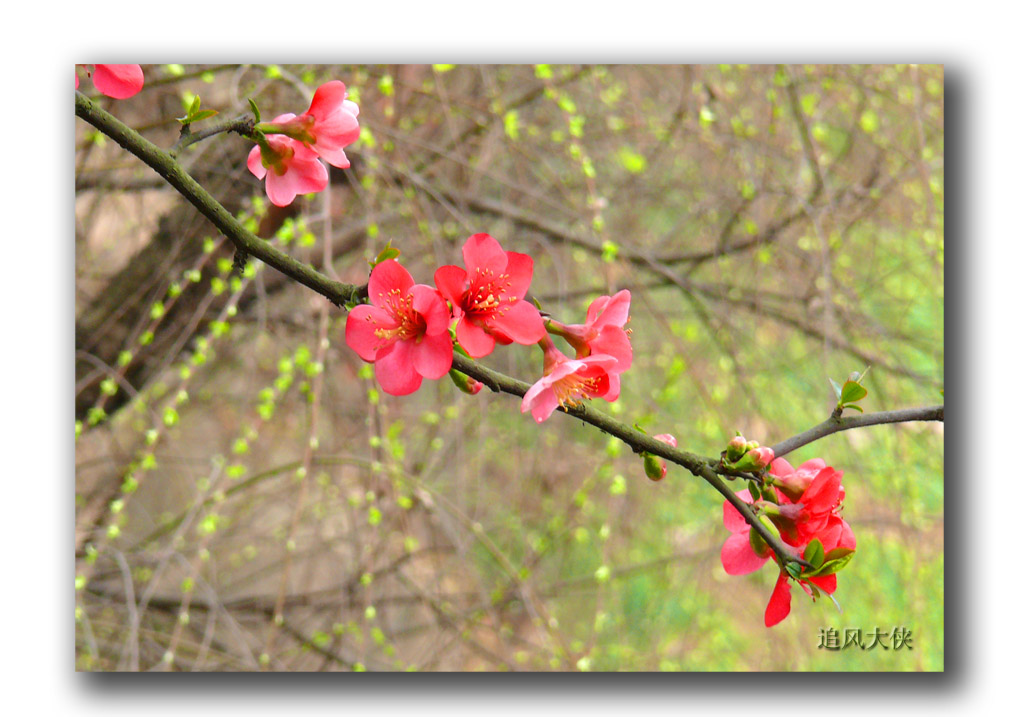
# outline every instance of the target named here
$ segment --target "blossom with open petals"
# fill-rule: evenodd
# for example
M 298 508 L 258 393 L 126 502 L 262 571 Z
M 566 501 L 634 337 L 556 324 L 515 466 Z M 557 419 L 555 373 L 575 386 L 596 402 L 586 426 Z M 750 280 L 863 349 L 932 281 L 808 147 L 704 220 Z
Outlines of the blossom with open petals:
M 737 491 L 737 497 L 750 504 L 785 543 L 797 549 L 797 554 L 806 559 L 807 546 L 817 538 L 825 553 L 837 548 L 853 551 L 857 544 L 851 529 L 839 513 L 845 492 L 840 483 L 842 472 L 827 466 L 820 458 L 809 461 L 796 470 L 781 458 L 772 462 L 769 477 L 773 481 L 774 493 L 767 488 L 761 490 L 764 497 L 754 502 L 749 490 Z M 748 574 L 759 569 L 771 558 L 778 560 L 772 549 L 765 544 L 731 503 L 725 502 L 723 508 L 723 524 L 732 533 L 722 546 L 721 561 L 726 573 L 733 575 Z M 790 610 L 790 575 L 780 566 L 780 573 L 765 613 L 765 624 L 769 627 L 778 623 L 788 615 Z M 810 595 L 815 588 L 830 594 L 836 591 L 837 579 L 834 573 L 798 579 L 798 584 Z
M 791 595 L 790 582 L 791 578 L 785 570 L 780 569 L 780 573 L 766 608 L 764 619 L 765 627 L 772 627 L 787 617 L 791 608 Z M 850 526 L 836 515 L 831 521 L 827 529 L 817 533 L 814 537 L 821 541 L 825 554 L 836 548 L 852 550 L 856 548 L 856 542 Z M 813 596 L 812 584 L 818 589 L 830 595 L 836 591 L 838 585 L 836 574 L 814 576 L 796 581 L 806 593 Z M 806 545 L 800 556 L 805 557 Z
M 448 330 L 451 318 L 446 304 L 435 288 L 415 283 L 409 272 L 392 258 L 375 265 L 371 273 L 368 285 L 370 305 L 364 304 L 354 307 L 346 320 L 345 342 L 364 360 L 375 364 L 375 375 L 383 390 L 390 395 L 405 395 L 416 391 L 424 378 L 436 380 L 448 373 L 452 364 L 453 346 Z
M 565 338 L 576 351 L 577 359 L 595 353 L 602 353 L 614 356 L 618 359 L 621 371 L 625 371 L 631 366 L 633 354 L 627 330 L 624 328 L 629 319 L 629 307 L 632 294 L 627 290 L 621 290 L 613 296 L 600 296 L 591 303 L 588 309 L 585 323 L 567 325 L 554 321 L 549 322 L 554 332 Z
M 615 371 L 610 375 L 612 386 L 611 392 L 616 398 L 620 390 L 620 381 L 619 374 L 629 369 L 632 363 L 633 354 L 628 331 L 624 328 L 629 319 L 629 306 L 632 294 L 627 290 L 621 290 L 613 296 L 600 296 L 591 303 L 588 309 L 585 323 L 566 325 L 554 320 L 547 321 L 550 331 L 566 339 L 576 352 L 576 358 L 582 358 L 594 354 L 607 354 L 615 357 L 618 361 Z
M 609 373 L 617 363 L 617 358 L 603 354 L 596 354 L 580 359 L 571 359 L 558 350 L 546 336 L 541 342 L 544 352 L 544 375 L 525 393 L 521 406 L 521 412 L 530 411 L 535 421 L 539 423 L 547 419 L 558 406 L 568 407 L 576 405 L 587 399 L 597 397 L 607 397 L 610 388 Z
M 125 99 L 133 96 L 141 90 L 144 84 L 144 76 L 140 64 L 94 64 L 92 70 L 87 72 L 91 77 L 97 90 L 107 96 L 117 99 Z M 79 86 L 79 80 L 76 74 L 75 82 L 76 90 Z
M 435 284 L 442 295 L 451 302 L 454 316 L 459 322 L 456 328 L 456 336 L 459 343 L 472 358 L 479 358 L 492 353 L 495 343 L 508 344 L 514 342 L 527 345 L 535 344 L 548 335 L 537 307 L 523 299 L 532 280 L 533 261 L 528 255 L 503 250 L 497 240 L 486 234 L 478 233 L 469 237 L 463 247 L 464 268 L 452 265 L 441 266 L 435 273 Z
M 358 119 L 359 107 L 348 98 L 345 84 L 336 80 L 320 86 L 315 92 L 309 109 L 300 116 L 290 115 L 287 120 L 276 119 L 271 123 L 259 126 L 263 132 L 279 132 L 302 142 L 328 163 L 339 168 L 348 168 L 350 163 L 343 149 L 357 140 L 361 134 Z
M 265 136 L 265 147 L 257 145 L 249 152 L 246 166 L 259 179 L 266 177 L 266 191 L 272 203 L 282 207 L 291 204 L 298 194 L 315 193 L 325 189 L 329 180 L 327 168 L 319 161 L 316 153 L 303 143 L 282 134 L 273 134 Z M 295 115 L 288 114 L 275 118 L 275 122 L 288 120 Z

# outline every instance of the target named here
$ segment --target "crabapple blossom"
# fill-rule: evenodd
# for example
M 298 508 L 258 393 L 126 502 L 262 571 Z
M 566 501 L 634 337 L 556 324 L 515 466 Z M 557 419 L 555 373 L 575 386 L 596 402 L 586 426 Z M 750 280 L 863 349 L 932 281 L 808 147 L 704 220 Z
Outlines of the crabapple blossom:
M 458 320 L 455 337 L 471 358 L 479 358 L 492 353 L 495 343 L 508 344 L 514 342 L 527 345 L 535 344 L 547 335 L 544 324 L 537 307 L 523 299 L 532 279 L 533 261 L 528 255 L 503 250 L 497 240 L 483 232 L 469 236 L 463 247 L 464 268 L 452 265 L 441 266 L 435 273 L 435 284 L 443 297 L 451 302 L 454 317 Z
M 281 207 L 289 205 L 298 194 L 319 192 L 326 188 L 329 179 L 327 168 L 319 161 L 315 152 L 301 142 L 281 134 L 273 134 L 260 139 L 261 143 L 250 151 L 247 161 L 247 168 L 259 179 L 266 178 L 266 191 L 272 203 Z M 290 119 L 295 115 L 287 114 L 276 118 L 275 122 Z
M 825 553 L 838 548 L 851 552 L 856 546 L 856 541 L 849 526 L 839 513 L 845 492 L 840 484 L 842 472 L 826 466 L 823 460 L 815 459 L 804 464 L 796 471 L 781 458 L 772 463 L 768 482 L 780 489 L 777 493 L 768 488 L 762 489 L 762 499 L 754 501 L 749 490 L 737 491 L 736 496 L 753 506 L 759 517 L 773 532 L 805 558 L 808 545 L 817 538 Z M 779 560 L 731 503 L 725 502 L 723 508 L 723 524 L 732 533 L 722 546 L 721 561 L 727 575 L 741 575 L 756 571 L 771 558 Z M 770 627 L 785 618 L 790 610 L 790 576 L 780 565 L 780 574 L 765 612 L 765 624 Z M 825 575 L 811 575 L 796 580 L 810 595 L 815 588 L 832 595 L 838 582 L 833 572 Z M 803 484 L 794 502 L 782 488 L 775 475 L 776 471 L 789 481 L 790 488 Z M 809 476 L 809 483 L 797 475 L 802 472 Z
M 291 115 L 288 119 L 277 118 L 271 123 L 261 124 L 258 128 L 265 133 L 280 133 L 300 141 L 328 163 L 339 168 L 348 168 L 350 163 L 343 149 L 357 140 L 361 134 L 358 119 L 359 107 L 349 99 L 343 82 L 335 80 L 320 86 L 315 92 L 309 108 L 306 112 L 298 116 Z
M 589 305 L 585 323 L 568 325 L 552 320 L 548 322 L 550 330 L 566 339 L 575 350 L 577 359 L 595 353 L 602 353 L 614 356 L 618 359 L 621 371 L 628 370 L 632 362 L 632 349 L 627 330 L 623 329 L 629 318 L 629 306 L 632 294 L 627 290 L 621 290 L 613 296 L 600 296 Z
M 610 388 L 609 373 L 617 365 L 617 358 L 603 354 L 596 354 L 580 359 L 570 359 L 555 347 L 546 335 L 539 341 L 544 351 L 544 375 L 525 393 L 521 406 L 521 412 L 530 411 L 535 421 L 539 423 L 547 419 L 558 406 L 566 407 L 577 405 L 583 400 L 595 397 L 607 397 Z
M 345 335 L 346 343 L 364 360 L 375 364 L 375 375 L 383 390 L 390 395 L 407 395 L 419 389 L 423 378 L 438 379 L 450 371 L 453 355 L 453 347 L 448 328 L 451 318 L 444 300 L 433 287 L 415 283 L 410 273 L 394 259 L 388 259 L 376 265 L 371 273 L 368 285 L 370 303 L 354 307 L 347 318 Z
M 550 331 L 565 338 L 576 352 L 576 358 L 583 358 L 592 354 L 605 354 L 613 356 L 619 361 L 616 369 L 610 376 L 612 397 L 618 397 L 620 390 L 620 381 L 619 374 L 629 369 L 632 363 L 633 354 L 628 332 L 624 327 L 629 319 L 629 306 L 632 294 L 627 290 L 621 290 L 613 296 L 600 296 L 589 305 L 585 323 L 568 325 L 552 320 L 546 321 Z

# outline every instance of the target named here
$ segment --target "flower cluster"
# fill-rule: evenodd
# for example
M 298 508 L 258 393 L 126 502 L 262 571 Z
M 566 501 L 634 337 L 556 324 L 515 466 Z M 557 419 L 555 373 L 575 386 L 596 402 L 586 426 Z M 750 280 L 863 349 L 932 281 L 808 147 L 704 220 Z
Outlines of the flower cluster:
M 410 274 L 392 257 L 378 262 L 371 272 L 368 288 L 369 303 L 353 308 L 346 322 L 346 342 L 362 359 L 375 364 L 375 373 L 383 391 L 393 395 L 406 395 L 419 389 L 423 378 L 437 379 L 449 372 L 458 387 L 470 394 L 478 393 L 481 383 L 451 369 L 454 346 L 473 359 L 489 355 L 498 344 L 540 345 L 544 355 L 543 376 L 524 395 L 521 412 L 529 411 L 537 422 L 545 421 L 558 406 L 571 406 L 595 396 L 614 402 L 620 393 L 619 374 L 632 364 L 632 351 L 626 329 L 630 296 L 628 291 L 596 299 L 589 308 L 585 325 L 567 325 L 544 319 L 535 305 L 524 299 L 533 277 L 533 260 L 528 255 L 504 250 L 495 238 L 480 232 L 469 237 L 463 247 L 463 266 L 447 265 L 435 270 L 434 287 L 415 283 Z M 563 336 L 575 350 L 576 357 L 571 359 L 554 346 L 548 332 Z
M 266 179 L 266 191 L 272 203 L 278 206 L 288 206 L 297 195 L 322 191 L 328 184 L 328 171 L 320 159 L 338 168 L 348 168 L 350 163 L 343 149 L 357 140 L 360 134 L 357 105 L 348 99 L 345 85 L 339 81 L 332 81 L 318 87 L 307 111 L 299 116 L 289 113 L 279 115 L 271 122 L 256 125 L 256 146 L 248 153 L 247 168 L 259 179 Z
M 99 92 L 109 97 L 117 99 L 124 99 L 132 97 L 142 89 L 144 82 L 144 77 L 140 64 L 96 64 L 94 65 L 85 65 L 87 74 L 91 77 L 96 88 Z M 75 88 L 79 89 L 79 79 L 76 73 L 75 80 Z
M 840 515 L 845 492 L 841 484 L 842 472 L 826 465 L 822 459 L 809 460 L 795 469 L 784 459 L 778 458 L 771 463 L 763 485 L 755 498 L 748 489 L 735 494 L 750 505 L 760 521 L 813 567 L 784 564 L 731 503 L 724 503 L 723 518 L 725 526 L 732 534 L 722 547 L 721 562 L 727 574 L 741 575 L 757 571 L 771 558 L 780 565 L 780 573 L 765 612 L 765 625 L 770 627 L 782 621 L 790 612 L 790 579 L 794 580 L 814 599 L 823 591 L 830 596 L 837 588 L 837 573 L 852 557 L 856 544 L 851 528 Z

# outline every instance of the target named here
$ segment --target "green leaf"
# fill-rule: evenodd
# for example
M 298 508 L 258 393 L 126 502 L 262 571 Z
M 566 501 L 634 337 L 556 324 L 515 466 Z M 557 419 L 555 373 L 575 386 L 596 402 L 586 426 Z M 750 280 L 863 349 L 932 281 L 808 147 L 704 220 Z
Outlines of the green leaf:
M 202 120 L 220 114 L 217 110 L 210 109 L 206 109 L 199 112 L 189 117 L 189 122 L 194 122 Z
M 833 574 L 844 568 L 852 559 L 855 551 L 849 549 L 837 548 L 825 554 L 822 564 L 814 570 L 803 574 L 803 577 L 819 577 Z
M 758 486 L 755 481 L 749 480 L 747 486 L 752 498 L 755 501 L 760 499 L 760 492 Z
M 820 567 L 824 561 L 824 550 L 823 545 L 818 538 L 814 538 L 807 545 L 804 552 L 804 559 L 812 565 L 816 569 Z
M 833 561 L 847 556 L 851 556 L 855 553 L 855 549 L 837 547 L 827 552 L 824 556 L 825 561 Z
M 201 99 L 199 95 L 196 95 L 193 99 L 187 114 L 191 117 L 199 111 L 201 104 Z
M 864 412 L 863 408 L 855 404 L 847 404 L 842 406 L 845 409 L 852 409 L 857 410 L 857 411 L 862 413 Z
M 841 391 L 840 402 L 844 405 L 858 401 L 865 397 L 868 393 L 866 389 L 860 384 L 849 380 L 844 383 Z
M 252 98 L 248 98 L 248 102 L 251 110 L 252 110 L 256 123 L 261 122 L 261 115 L 258 107 L 255 102 Z
M 371 267 L 371 268 L 389 259 L 395 259 L 401 254 L 400 250 L 391 246 L 391 242 L 390 239 L 384 248 L 383 248 L 373 260 L 368 261 Z

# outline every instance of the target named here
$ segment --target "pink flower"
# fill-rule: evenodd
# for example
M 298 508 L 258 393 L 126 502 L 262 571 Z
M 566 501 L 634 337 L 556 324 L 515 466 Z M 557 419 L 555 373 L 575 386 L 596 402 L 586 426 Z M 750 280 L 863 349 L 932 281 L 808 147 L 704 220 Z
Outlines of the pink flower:
M 820 471 L 827 466 L 823 459 L 817 458 L 807 461 L 795 469 L 783 457 L 773 460 L 769 473 L 774 477 L 774 485 L 796 503 Z
M 368 286 L 370 305 L 363 304 L 353 308 L 347 319 L 345 336 L 346 342 L 362 359 L 375 364 L 375 375 L 383 390 L 390 395 L 406 395 L 418 390 L 424 377 L 435 380 L 445 375 L 451 367 L 454 348 L 447 329 L 451 318 L 444 300 L 433 287 L 414 283 L 408 271 L 392 258 L 375 265 L 371 273 Z
M 780 622 L 790 613 L 791 605 L 790 576 L 782 569 L 765 611 L 764 620 L 766 627 L 771 627 Z M 836 515 L 828 529 L 814 536 L 821 541 L 825 554 L 836 548 L 856 549 L 856 542 L 849 525 Z M 837 575 L 833 573 L 828 575 L 811 577 L 796 581 L 806 593 L 813 596 L 813 590 L 808 583 L 813 583 L 818 589 L 830 595 L 837 590 Z M 805 558 L 806 546 L 800 556 Z
M 845 496 L 845 490 L 841 484 L 843 472 L 824 465 L 824 461 L 815 459 L 802 465 L 800 470 L 788 474 L 784 470 L 790 465 L 780 458 L 772 462 L 772 470 L 778 470 L 784 475 L 775 477 L 775 484 L 780 494 L 778 508 L 772 518 L 782 534 L 783 539 L 792 545 L 799 546 L 806 544 L 814 534 L 825 528 L 831 516 L 838 511 Z M 800 487 L 806 485 L 804 490 L 796 492 Z
M 97 90 L 107 96 L 117 99 L 124 99 L 134 96 L 143 88 L 144 78 L 140 64 L 96 64 L 91 72 L 87 69 L 87 74 L 91 75 L 94 84 Z M 76 90 L 79 86 L 79 81 L 76 74 Z
M 564 337 L 576 351 L 578 359 L 594 353 L 602 353 L 614 356 L 618 359 L 621 371 L 629 370 L 632 360 L 632 350 L 628 334 L 624 327 L 629 319 L 629 307 L 631 296 L 629 290 L 621 290 L 613 296 L 601 296 L 594 300 L 588 308 L 585 324 L 566 325 L 551 321 L 554 332 Z
M 778 504 L 763 499 L 756 502 L 757 510 L 770 519 L 784 542 L 798 549 L 801 557 L 805 557 L 808 544 L 816 538 L 821 542 L 825 553 L 836 548 L 855 549 L 856 541 L 849 526 L 839 513 L 844 492 L 840 484 L 842 472 L 826 466 L 820 458 L 809 461 L 796 471 L 782 459 L 775 459 L 771 469 L 780 473 L 795 485 L 804 480 L 796 477 L 802 471 L 811 475 L 810 483 L 797 496 L 799 502 L 792 502 L 784 491 L 778 490 Z M 762 567 L 775 553 L 760 540 L 755 538 L 744 517 L 727 501 L 723 507 L 723 524 L 732 533 L 722 547 L 721 560 L 726 573 L 733 575 L 749 574 Z M 790 576 L 782 569 L 765 612 L 765 624 L 769 627 L 783 620 L 790 611 Z M 811 584 L 829 594 L 835 592 L 837 584 L 836 573 L 811 577 L 797 581 L 808 594 L 813 594 Z M 748 489 L 736 493 L 744 502 L 753 503 Z
M 755 571 L 761 568 L 769 558 L 770 550 L 759 555 L 751 545 L 750 536 L 751 527 L 735 507 L 726 500 L 723 507 L 723 522 L 725 526 L 732 534 L 723 545 L 721 552 L 721 562 L 726 573 L 730 575 L 744 575 Z M 745 502 L 752 503 L 752 497 L 749 490 L 744 489 L 735 494 Z
M 441 266 L 435 273 L 435 283 L 439 291 L 452 305 L 454 317 L 459 320 L 456 330 L 457 341 L 472 358 L 480 358 L 492 352 L 496 342 L 506 344 L 514 342 L 527 345 L 535 344 L 547 335 L 543 321 L 536 307 L 523 299 L 532 280 L 533 260 L 527 255 L 503 250 L 498 242 L 487 234 L 479 233 L 471 236 L 463 246 L 465 269 L 452 265 Z
M 577 405 L 583 400 L 595 397 L 606 397 L 610 390 L 609 372 L 618 363 L 614 357 L 602 354 L 596 354 L 580 359 L 570 359 L 557 349 L 545 335 L 542 344 L 544 351 L 544 376 L 525 393 L 521 406 L 521 412 L 530 411 L 535 421 L 539 423 L 547 419 L 558 406 L 564 407 Z
M 259 179 L 266 177 L 266 191 L 272 203 L 280 207 L 291 204 L 296 195 L 322 191 L 328 184 L 328 170 L 317 158 L 317 154 L 301 142 L 280 134 L 274 134 L 265 137 L 265 146 L 258 145 L 249 152 L 247 163 L 248 169 Z M 275 122 L 290 119 L 295 115 L 287 114 L 276 118 Z
M 345 85 L 340 81 L 332 81 L 320 86 L 316 91 L 309 109 L 304 114 L 297 117 L 291 115 L 285 122 L 279 117 L 272 122 L 259 127 L 265 132 L 279 132 L 302 142 L 328 163 L 338 168 L 348 168 L 350 163 L 343 149 L 357 140 L 360 135 L 358 120 L 359 107 L 348 99 Z
M 621 290 L 613 296 L 601 296 L 594 300 L 588 308 L 585 324 L 566 325 L 553 320 L 548 322 L 551 331 L 565 338 L 576 351 L 576 358 L 582 358 L 594 354 L 605 354 L 613 356 L 619 361 L 615 371 L 611 376 L 613 396 L 617 397 L 619 393 L 619 374 L 629 369 L 632 362 L 633 354 L 628 332 L 624 327 L 629 319 L 629 307 L 631 296 L 629 290 Z

